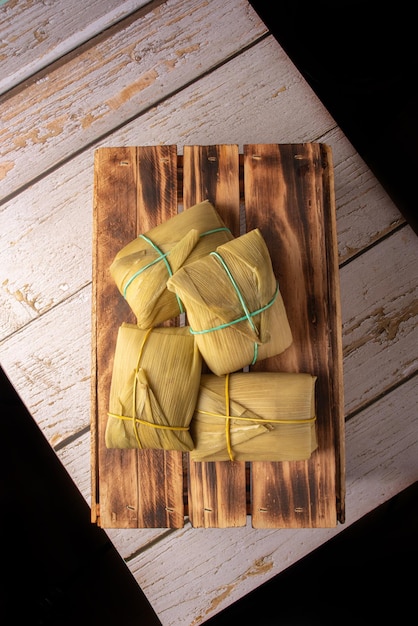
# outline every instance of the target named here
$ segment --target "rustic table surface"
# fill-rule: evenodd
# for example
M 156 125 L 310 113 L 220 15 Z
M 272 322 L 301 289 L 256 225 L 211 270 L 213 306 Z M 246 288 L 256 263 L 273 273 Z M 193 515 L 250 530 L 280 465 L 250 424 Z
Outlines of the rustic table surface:
M 103 147 L 173 144 L 179 146 L 223 144 L 282 144 L 319 142 L 330 146 L 333 154 L 342 321 L 345 435 L 346 519 L 334 528 L 252 529 L 250 521 L 242 528 L 194 528 L 187 521 L 181 529 L 108 529 L 108 534 L 164 625 L 198 625 L 263 583 L 417 480 L 418 436 L 417 407 L 418 377 L 418 238 L 279 45 L 246 0 L 167 0 L 109 0 L 38 2 L 8 0 L 0 5 L 2 32 L 0 71 L 1 158 L 0 257 L 0 363 L 87 502 L 91 503 L 91 445 L 90 422 L 92 311 L 92 267 L 94 150 Z

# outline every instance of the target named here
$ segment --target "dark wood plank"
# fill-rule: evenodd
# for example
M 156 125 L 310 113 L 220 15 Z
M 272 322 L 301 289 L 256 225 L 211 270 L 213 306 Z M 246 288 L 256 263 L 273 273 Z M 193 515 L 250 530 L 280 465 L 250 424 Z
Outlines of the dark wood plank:
M 138 495 L 132 488 L 132 477 L 137 475 L 137 453 L 133 450 L 110 450 L 105 447 L 105 431 L 107 419 L 108 401 L 113 365 L 113 358 L 118 327 L 125 321 L 135 322 L 130 308 L 120 296 L 117 287 L 109 278 L 109 267 L 117 250 L 123 246 L 136 234 L 136 148 L 131 148 L 96 149 L 94 165 L 93 303 L 92 308 L 93 339 L 92 408 L 92 475 L 93 479 L 92 518 L 100 527 L 137 527 Z
M 210 200 L 234 235 L 238 235 L 240 222 L 239 215 L 240 201 L 239 178 L 239 153 L 237 145 L 221 145 L 219 146 L 188 146 L 184 147 L 183 168 L 183 191 L 184 207 L 187 208 L 206 199 Z M 246 487 L 245 462 L 206 462 L 198 463 L 189 461 L 189 516 L 193 527 L 219 527 L 242 526 L 246 525 Z
M 308 462 L 252 463 L 252 524 L 257 528 L 292 527 L 332 527 L 343 518 L 343 428 L 341 324 L 331 153 L 327 147 L 319 144 L 283 145 L 245 145 L 244 156 L 244 182 L 247 231 L 258 226 L 269 248 L 293 333 L 293 344 L 284 353 L 256 364 L 253 370 L 308 372 L 317 376 L 317 422 L 319 446 Z
M 139 526 L 151 528 L 167 527 L 180 529 L 184 524 L 183 481 L 183 457 L 181 452 L 161 450 L 141 450 L 138 454 L 138 481 L 140 520 Z M 138 170 L 138 182 L 137 234 L 144 233 L 177 214 L 178 207 L 177 198 L 177 147 L 172 146 L 150 146 L 137 148 Z M 170 320 L 167 324 L 175 323 Z
M 92 392 L 93 490 L 96 504 L 92 515 L 95 522 L 104 527 L 183 527 L 184 521 L 182 453 L 167 451 L 105 449 L 104 438 L 107 419 L 108 402 L 117 330 L 123 321 L 135 322 L 131 311 L 113 283 L 108 269 L 117 251 L 138 235 L 177 213 L 177 179 L 176 148 L 172 146 L 137 148 L 102 148 L 97 150 L 95 157 L 94 205 L 93 334 L 93 368 L 95 372 Z
M 184 208 L 188 208 L 201 201 L 208 199 L 214 206 L 227 226 L 235 236 L 240 235 L 240 183 L 239 150 L 236 144 L 224 145 L 196 146 L 185 146 L 183 150 L 183 198 Z

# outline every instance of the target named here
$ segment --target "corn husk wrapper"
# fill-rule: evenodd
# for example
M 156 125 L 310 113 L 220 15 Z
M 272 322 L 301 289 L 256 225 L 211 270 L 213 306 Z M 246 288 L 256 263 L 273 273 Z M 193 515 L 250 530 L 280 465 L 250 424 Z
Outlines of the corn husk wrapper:
M 189 265 L 183 267 L 168 280 L 167 286 L 170 291 L 175 291 L 184 304 L 190 324 L 200 351 L 210 370 L 217 375 L 233 372 L 255 362 L 283 352 L 292 342 L 292 335 L 283 300 L 277 285 L 268 249 L 259 230 L 255 229 L 218 247 L 216 251 L 227 265 L 227 272 L 218 257 L 211 254 Z M 251 314 L 269 305 L 257 315 L 246 317 L 245 310 Z
M 202 360 L 194 341 L 187 327 L 161 327 L 145 331 L 132 324 L 122 324 L 118 332 L 111 383 L 109 403 L 109 414 L 105 435 L 106 448 L 147 448 L 188 451 L 193 448 L 193 442 L 188 429 L 196 403 L 202 368 Z M 171 427 L 169 428 L 154 428 L 153 424 Z
M 248 461 L 278 461 L 307 460 L 317 447 L 315 413 L 315 389 L 316 377 L 310 374 L 301 373 L 251 372 L 249 373 L 236 373 L 221 377 L 211 374 L 202 374 L 200 389 L 195 412 L 191 424 L 191 432 L 195 446 L 189 457 L 194 461 L 223 461 L 227 460 Z
M 206 255 L 220 245 L 233 238 L 232 234 L 226 227 L 213 205 L 208 201 L 204 201 L 176 215 L 143 234 L 149 241 L 139 236 L 124 247 L 117 253 L 110 267 L 111 276 L 136 316 L 138 326 L 145 329 L 157 325 L 183 312 L 181 304 L 175 294 L 167 290 L 166 285 L 168 277 L 182 266 L 192 262 Z M 168 253 L 165 261 L 160 255 Z M 151 241 L 158 249 L 153 247 Z

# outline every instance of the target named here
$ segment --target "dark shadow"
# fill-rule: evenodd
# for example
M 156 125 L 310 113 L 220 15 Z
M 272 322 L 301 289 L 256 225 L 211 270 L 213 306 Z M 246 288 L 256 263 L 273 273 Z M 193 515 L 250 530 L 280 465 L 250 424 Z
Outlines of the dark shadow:
M 31 626 L 73 626 L 77 624 L 139 626 L 162 626 L 160 621 L 121 557 L 104 531 L 91 523 L 89 507 L 4 373 L 0 367 L 0 398 L 2 447 L 0 455 L 1 490 L 0 499 L 2 509 L 0 526 L 2 577 L 0 588 L 0 607 L 3 623 Z
M 360 0 L 341 1 L 319 0 L 312 2 L 305 0 L 281 0 L 277 3 L 266 0 L 249 0 L 252 6 L 335 120 L 357 151 L 373 172 L 413 229 L 418 235 L 418 204 L 415 184 L 418 168 L 418 47 L 416 43 L 416 26 L 410 3 L 400 0 L 395 4 Z

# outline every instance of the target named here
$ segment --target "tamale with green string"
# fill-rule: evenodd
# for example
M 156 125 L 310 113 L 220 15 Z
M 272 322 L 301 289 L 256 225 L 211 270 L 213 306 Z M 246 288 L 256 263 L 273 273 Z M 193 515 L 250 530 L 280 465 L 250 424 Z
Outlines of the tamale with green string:
M 202 368 L 202 359 L 188 327 L 161 327 L 145 330 L 139 329 L 136 325 L 124 323 L 119 327 L 115 351 L 110 391 L 108 420 L 106 425 L 105 440 L 106 448 L 144 448 L 188 451 L 192 449 L 193 443 L 189 430 L 189 426 L 195 406 L 199 387 Z
M 261 360 L 283 352 L 292 342 L 292 335 L 283 300 L 274 274 L 268 249 L 259 229 L 255 229 L 222 245 L 205 257 L 179 269 L 167 282 L 167 289 L 175 292 L 184 304 L 190 326 L 202 355 L 212 373 L 219 375 L 230 373 Z
M 266 372 L 240 372 L 222 376 L 207 374 L 202 375 L 196 409 L 190 426 L 195 448 L 190 452 L 190 458 L 194 461 L 287 461 L 308 459 L 317 447 L 315 404 L 315 391 L 316 377 L 308 373 Z
M 136 316 L 138 326 L 145 329 L 157 325 L 174 317 L 183 312 L 182 303 L 175 294 L 167 290 L 166 285 L 168 277 L 182 266 L 193 262 L 206 255 L 217 247 L 233 238 L 231 232 L 225 225 L 215 208 L 209 201 L 205 200 L 161 223 L 147 232 L 141 234 L 121 249 L 114 258 L 110 267 L 110 273 L 118 288 Z

